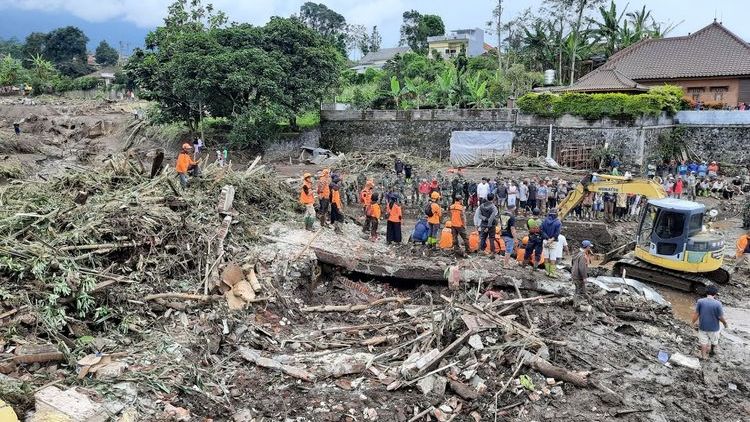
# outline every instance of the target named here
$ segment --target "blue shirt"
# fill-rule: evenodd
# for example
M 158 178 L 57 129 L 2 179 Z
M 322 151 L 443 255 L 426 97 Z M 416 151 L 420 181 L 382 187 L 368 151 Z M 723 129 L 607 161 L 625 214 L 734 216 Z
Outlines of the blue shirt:
M 699 330 L 707 332 L 716 332 L 720 330 L 720 322 L 719 318 L 723 317 L 723 310 L 721 302 L 713 298 L 706 297 L 698 300 L 695 309 L 699 316 Z
M 686 175 L 688 170 L 688 166 L 683 164 L 678 167 L 678 171 L 680 175 Z

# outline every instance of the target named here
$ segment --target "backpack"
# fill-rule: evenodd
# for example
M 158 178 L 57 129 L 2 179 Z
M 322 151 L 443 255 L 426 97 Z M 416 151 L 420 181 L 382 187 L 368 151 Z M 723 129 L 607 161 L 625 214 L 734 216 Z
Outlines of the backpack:
M 415 228 L 412 234 L 412 241 L 419 242 L 425 242 L 428 238 L 429 228 L 425 220 L 419 220 L 416 224 Z
M 432 217 L 433 215 L 432 202 L 428 202 L 424 210 L 426 216 L 428 217 Z

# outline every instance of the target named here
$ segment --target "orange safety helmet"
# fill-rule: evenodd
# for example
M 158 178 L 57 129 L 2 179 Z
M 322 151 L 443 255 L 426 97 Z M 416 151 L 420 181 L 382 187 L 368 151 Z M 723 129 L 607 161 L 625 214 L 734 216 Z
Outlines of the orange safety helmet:
M 530 237 L 527 236 L 523 237 L 522 242 L 523 245 L 527 245 L 529 240 L 529 238 Z
M 184 150 L 188 150 L 192 148 L 192 145 L 188 143 L 184 143 L 182 146 L 183 151 Z
M 430 199 L 436 200 L 440 199 L 440 194 L 437 192 L 432 192 L 430 196 L 432 198 Z
M 307 179 L 312 177 L 313 176 L 309 173 L 304 173 L 303 178 L 303 179 Z

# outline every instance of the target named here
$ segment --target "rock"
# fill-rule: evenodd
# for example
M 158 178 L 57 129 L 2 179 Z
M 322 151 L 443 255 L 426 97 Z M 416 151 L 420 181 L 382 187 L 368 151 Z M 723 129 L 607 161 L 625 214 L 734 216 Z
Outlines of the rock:
M 556 384 L 556 380 L 553 378 L 546 378 L 546 383 L 551 386 Z
M 80 393 L 74 389 L 62 390 L 55 386 L 51 386 L 38 391 L 34 396 L 36 403 L 36 410 L 37 414 L 48 416 L 47 420 L 55 420 L 54 417 L 63 418 L 72 422 L 105 422 L 109 417 L 108 411 L 103 404 L 92 401 L 87 395 Z
M 254 419 L 251 410 L 246 408 L 244 408 L 235 412 L 232 417 L 233 422 L 250 422 L 254 421 Z
M 554 386 L 550 391 L 551 396 L 557 398 L 563 397 L 564 395 L 564 393 L 562 387 L 558 386 Z
M 366 420 L 373 421 L 377 421 L 378 419 L 378 415 L 376 409 L 370 408 L 366 408 L 363 413 Z
M 11 373 L 16 370 L 17 365 L 16 361 L 12 359 L 8 360 L 6 360 L 0 361 L 0 374 L 4 374 L 6 375 Z
M 337 378 L 346 375 L 362 373 L 365 369 L 367 364 L 375 355 L 368 353 L 360 353 L 348 354 L 340 353 L 342 354 L 328 355 L 326 357 L 327 365 L 325 371 L 332 376 Z
M 433 409 L 433 415 L 434 415 L 438 422 L 446 422 L 450 420 L 450 415 L 446 414 L 445 412 L 438 408 Z
M 436 378 L 436 376 L 432 375 L 422 379 L 416 383 L 417 386 L 422 393 L 422 394 L 427 395 L 433 391 Z
M 15 355 L 13 358 L 16 363 L 32 363 L 56 361 L 60 361 L 64 360 L 64 356 L 62 352 L 60 352 L 57 346 L 47 344 L 41 345 L 36 345 L 30 344 L 28 345 L 21 345 L 15 348 Z
M 471 336 L 470 336 L 468 340 L 468 344 L 474 349 L 476 350 L 480 350 L 484 349 L 484 346 L 482 342 L 481 338 L 479 334 L 475 334 Z
M 115 361 L 97 369 L 95 373 L 95 378 L 99 380 L 110 380 L 119 378 L 128 367 L 127 363 L 120 361 Z
M 728 383 L 728 389 L 732 391 L 737 391 L 738 389 L 737 385 L 733 383 Z
M 479 375 L 474 375 L 470 380 L 470 385 L 476 389 L 481 384 L 485 384 L 485 380 L 478 376 Z
M 472 411 L 469 415 L 473 418 L 474 422 L 480 422 L 481 420 L 481 415 L 476 411 Z
M 695 357 L 689 357 L 684 355 L 680 353 L 674 353 L 669 357 L 669 362 L 682 366 L 697 370 L 701 370 L 701 365 L 699 359 Z
M 451 413 L 453 412 L 453 408 L 450 406 L 446 404 L 443 404 L 439 406 L 439 408 L 440 410 L 447 413 Z
M 335 381 L 335 384 L 340 388 L 344 390 L 348 391 L 352 390 L 352 383 L 349 381 L 345 379 L 340 379 Z
M 118 391 L 118 397 L 127 401 L 131 401 L 137 398 L 138 395 L 138 391 L 135 383 L 131 382 L 122 382 L 112 385 L 112 389 Z
M 417 369 L 421 369 L 424 367 L 440 354 L 440 350 L 436 349 L 433 349 L 428 352 L 420 357 L 416 362 L 416 367 Z
M 582 312 L 587 313 L 591 312 L 593 308 L 591 305 L 585 304 L 583 304 L 578 307 L 578 310 Z
M 176 407 L 169 403 L 166 403 L 164 409 L 165 414 L 171 419 L 169 420 L 178 421 L 190 421 L 191 417 L 190 411 L 184 408 L 180 407 Z
M 471 387 L 458 381 L 451 380 L 449 384 L 452 390 L 457 394 L 466 400 L 474 400 L 479 397 L 479 393 Z
M 449 380 L 445 377 L 441 376 L 436 376 L 436 377 L 433 388 L 433 394 L 439 397 L 441 397 L 445 394 L 448 381 Z

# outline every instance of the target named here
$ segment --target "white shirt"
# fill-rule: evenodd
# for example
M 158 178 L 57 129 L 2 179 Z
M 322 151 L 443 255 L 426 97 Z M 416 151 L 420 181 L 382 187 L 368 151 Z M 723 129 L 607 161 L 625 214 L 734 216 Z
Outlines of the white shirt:
M 487 199 L 487 197 L 489 193 L 489 185 L 490 184 L 483 182 L 477 185 L 477 194 L 479 198 L 483 199 Z
M 557 258 L 561 258 L 563 255 L 564 248 L 568 246 L 567 240 L 566 239 L 564 235 L 560 234 L 556 243 L 555 244 L 555 254 Z

